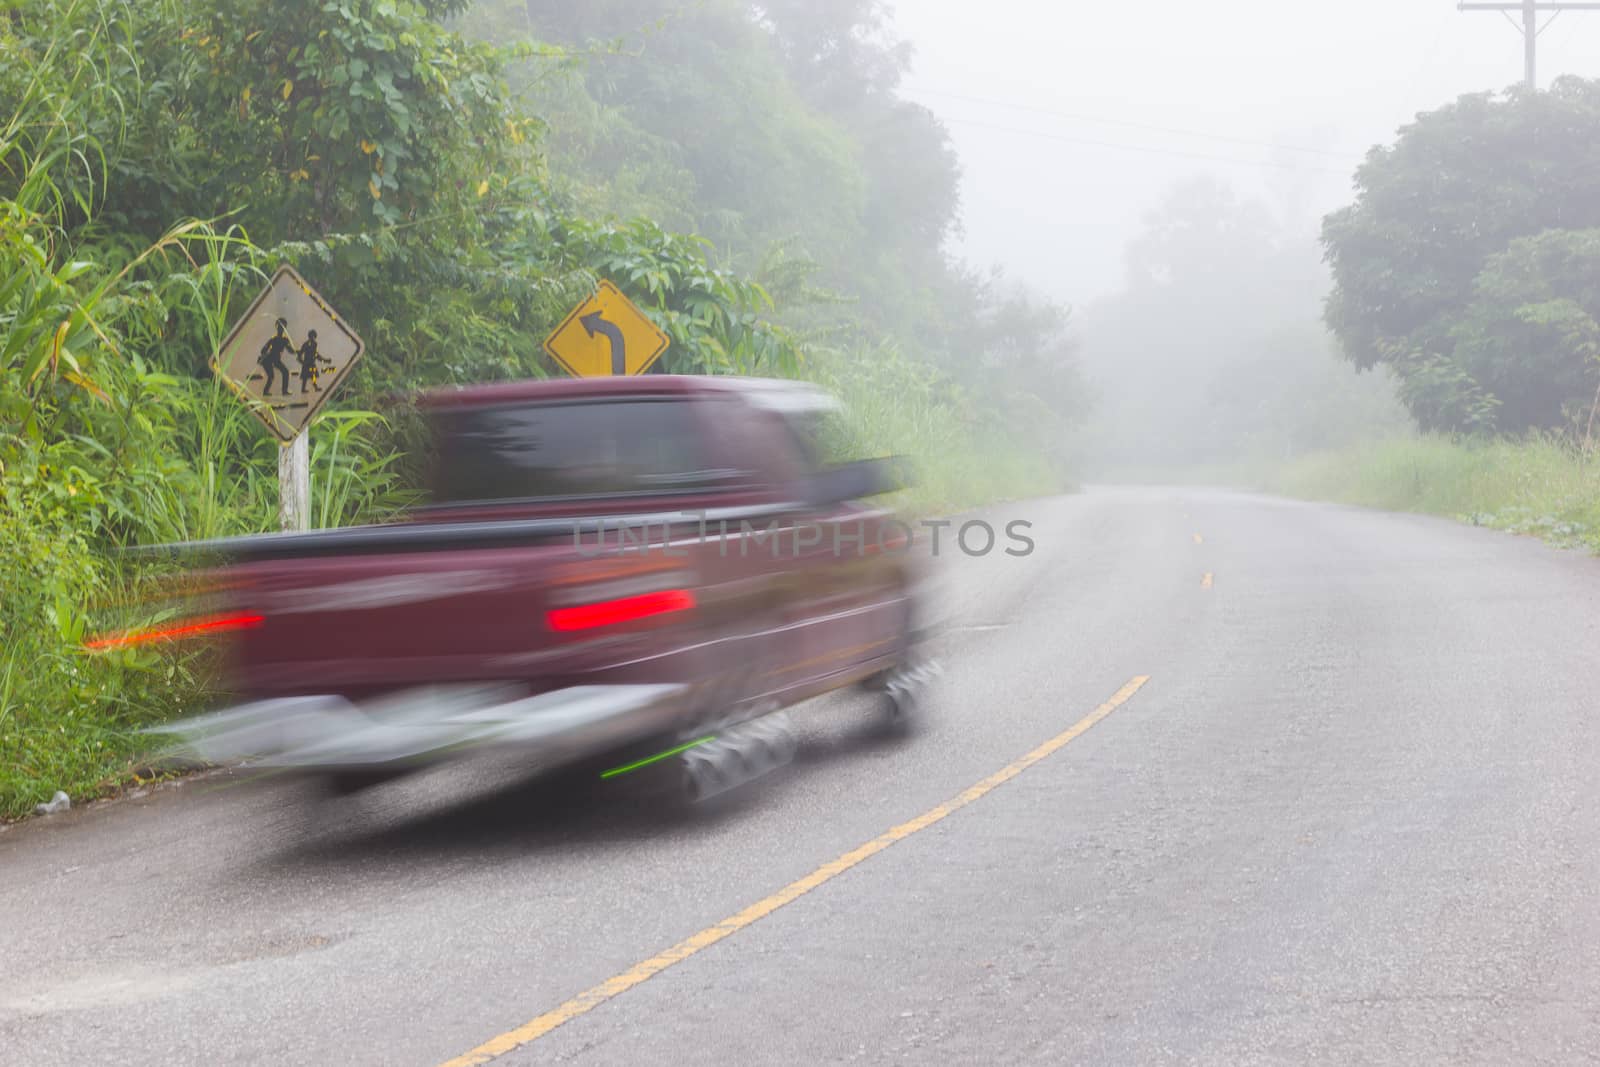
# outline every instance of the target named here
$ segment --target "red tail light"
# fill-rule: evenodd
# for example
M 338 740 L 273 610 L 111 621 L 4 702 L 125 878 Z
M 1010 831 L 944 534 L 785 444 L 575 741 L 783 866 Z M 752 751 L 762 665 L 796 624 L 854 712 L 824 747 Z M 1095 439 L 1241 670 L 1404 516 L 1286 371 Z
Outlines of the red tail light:
M 689 610 L 695 608 L 695 598 L 689 590 L 678 589 L 647 593 L 578 606 L 558 608 L 549 611 L 547 618 L 550 629 L 557 632 L 572 632 L 614 625 L 660 615 Z
M 92 650 L 128 647 L 183 638 L 210 635 L 256 628 L 264 622 L 264 617 L 256 614 L 236 614 L 195 620 L 172 626 L 139 630 L 132 630 L 104 636 L 85 642 L 85 647 Z

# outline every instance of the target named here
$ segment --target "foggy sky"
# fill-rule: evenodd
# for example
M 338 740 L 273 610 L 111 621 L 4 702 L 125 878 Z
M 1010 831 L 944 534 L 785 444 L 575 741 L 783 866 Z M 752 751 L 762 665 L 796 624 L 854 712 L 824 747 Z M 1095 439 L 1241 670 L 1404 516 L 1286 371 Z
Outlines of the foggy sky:
M 1310 232 L 1321 214 L 1349 201 L 1350 173 L 1371 143 L 1391 140 L 1398 126 L 1462 93 L 1504 87 L 1522 79 L 1522 35 L 1496 12 L 1459 12 L 1453 0 L 1127 0 L 895 0 L 895 30 L 917 49 L 903 94 L 928 106 L 946 121 L 963 161 L 964 236 L 954 249 L 977 266 L 997 264 L 1054 298 L 1078 306 L 1120 287 L 1123 248 L 1167 189 L 1187 176 L 1209 172 L 1270 201 L 1282 216 Z M 1566 12 L 1540 40 L 1540 83 L 1564 73 L 1600 76 L 1600 12 Z M 1276 143 L 1319 151 L 1293 151 L 1237 141 Z

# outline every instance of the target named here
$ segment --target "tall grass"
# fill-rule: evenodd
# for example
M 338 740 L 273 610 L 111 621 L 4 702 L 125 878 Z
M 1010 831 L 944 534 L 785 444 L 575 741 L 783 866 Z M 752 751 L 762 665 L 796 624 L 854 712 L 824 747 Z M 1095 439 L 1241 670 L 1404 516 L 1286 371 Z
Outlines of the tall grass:
M 197 220 L 180 221 L 142 249 L 98 225 L 93 214 L 115 150 L 116 115 L 138 103 L 138 61 L 118 32 L 118 0 L 81 0 L 42 54 L 20 57 L 6 50 L 5 23 L 0 19 L 0 62 L 25 58 L 0 72 L 0 145 L 0 818 L 21 815 L 59 789 L 81 798 L 128 779 L 144 746 L 137 728 L 192 708 L 204 695 L 204 662 L 191 653 L 134 649 L 88 652 L 83 640 L 101 625 L 142 621 L 132 615 L 108 616 L 104 606 L 126 601 L 137 579 L 118 567 L 116 549 L 127 544 L 198 539 L 271 528 L 276 512 L 276 446 L 229 390 L 215 380 L 172 369 L 194 367 L 220 341 L 237 312 L 264 280 L 267 257 L 240 231 Z M 342 412 L 312 436 L 317 517 L 329 525 L 390 513 L 404 502 L 377 415 Z
M 1393 439 L 1311 456 L 1262 472 L 1255 482 L 1265 489 L 1297 497 L 1446 516 L 1513 532 L 1537 535 L 1561 543 L 1583 543 L 1600 551 L 1600 455 L 1554 435 L 1536 435 L 1523 440 L 1461 440 L 1435 435 Z
M 320 420 L 311 436 L 312 516 L 314 526 L 331 527 L 361 521 L 376 521 L 395 516 L 420 500 L 420 491 L 401 474 L 402 454 L 389 449 L 388 423 L 376 412 L 362 411 L 330 412 Z

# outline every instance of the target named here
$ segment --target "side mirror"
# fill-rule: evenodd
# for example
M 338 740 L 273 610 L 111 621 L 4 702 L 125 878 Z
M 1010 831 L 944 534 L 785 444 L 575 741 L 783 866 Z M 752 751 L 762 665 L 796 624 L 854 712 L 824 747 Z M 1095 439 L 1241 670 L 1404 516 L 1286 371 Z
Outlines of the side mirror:
M 872 459 L 838 466 L 818 473 L 809 480 L 808 503 L 815 505 L 837 504 L 897 491 L 911 485 L 911 480 L 903 462 L 897 459 Z

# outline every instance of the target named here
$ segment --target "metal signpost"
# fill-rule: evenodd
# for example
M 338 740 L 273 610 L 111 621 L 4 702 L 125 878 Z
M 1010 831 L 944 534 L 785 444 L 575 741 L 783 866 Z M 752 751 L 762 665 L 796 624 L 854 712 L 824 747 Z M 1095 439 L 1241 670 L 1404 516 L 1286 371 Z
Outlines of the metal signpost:
M 670 338 L 610 281 L 600 281 L 597 294 L 577 306 L 544 342 L 545 349 L 556 362 L 576 377 L 605 377 L 643 374 L 655 363 L 670 344 Z
M 279 458 L 280 518 L 284 530 L 307 530 L 310 510 L 308 425 L 364 352 L 363 341 L 294 270 L 282 266 L 234 327 L 212 360 L 213 370 L 230 385 L 283 445 Z

